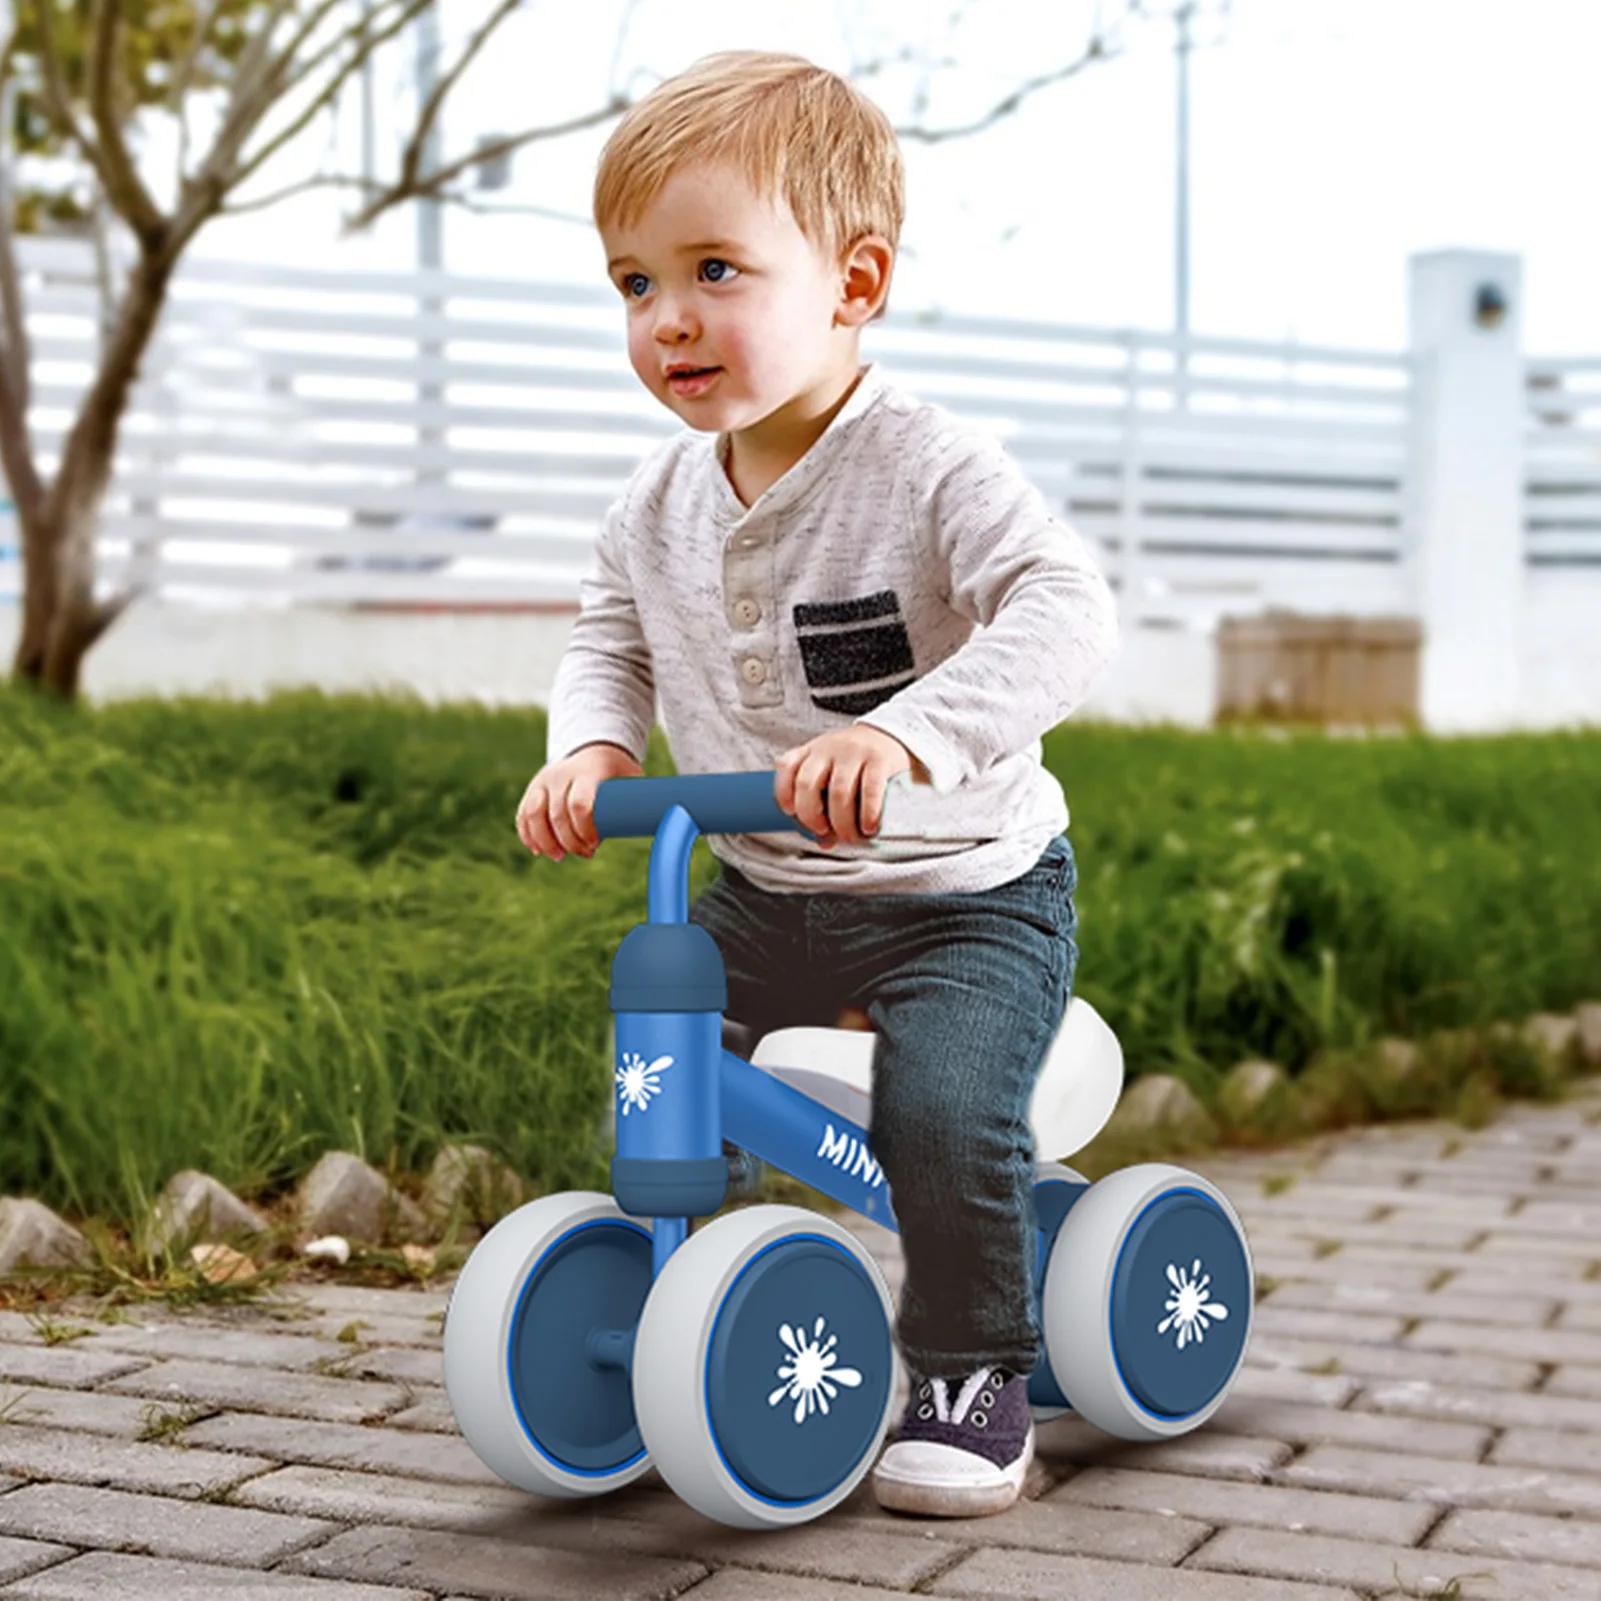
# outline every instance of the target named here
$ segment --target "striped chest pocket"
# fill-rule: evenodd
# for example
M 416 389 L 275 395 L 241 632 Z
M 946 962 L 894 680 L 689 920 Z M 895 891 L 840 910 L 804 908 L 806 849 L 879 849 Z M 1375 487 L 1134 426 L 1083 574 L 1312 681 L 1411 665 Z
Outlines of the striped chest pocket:
M 885 590 L 853 600 L 796 604 L 792 610 L 806 679 L 813 703 L 829 711 L 857 717 L 890 697 L 916 677 L 911 646 L 896 592 Z

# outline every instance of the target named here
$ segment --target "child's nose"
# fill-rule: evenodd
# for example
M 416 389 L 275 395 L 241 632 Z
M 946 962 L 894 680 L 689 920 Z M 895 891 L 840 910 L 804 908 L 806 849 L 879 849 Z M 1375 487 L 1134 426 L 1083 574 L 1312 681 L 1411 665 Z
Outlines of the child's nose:
M 695 319 L 692 311 L 687 303 L 677 301 L 664 294 L 659 298 L 655 323 L 655 337 L 661 342 L 672 342 L 684 335 L 694 331 Z

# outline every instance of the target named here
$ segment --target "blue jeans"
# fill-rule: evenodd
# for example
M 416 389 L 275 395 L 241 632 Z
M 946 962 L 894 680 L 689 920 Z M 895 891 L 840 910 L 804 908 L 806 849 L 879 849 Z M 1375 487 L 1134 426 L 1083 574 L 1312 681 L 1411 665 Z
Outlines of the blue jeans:
M 759 1036 L 787 1026 L 828 1026 L 848 1004 L 865 1010 L 876 1033 L 870 1146 L 891 1190 L 906 1269 L 896 1331 L 905 1363 L 923 1376 L 956 1376 L 990 1364 L 1029 1374 L 1043 1353 L 1032 1288 L 1034 1259 L 1033 1146 L 1029 1109 L 1036 1078 L 1065 1014 L 1077 961 L 1074 856 L 1065 833 L 1051 840 L 1033 867 L 1009 883 L 975 893 L 853 895 L 765 892 L 729 866 L 690 908 L 689 919 L 710 931 L 724 956 L 730 995 L 726 1016 Z

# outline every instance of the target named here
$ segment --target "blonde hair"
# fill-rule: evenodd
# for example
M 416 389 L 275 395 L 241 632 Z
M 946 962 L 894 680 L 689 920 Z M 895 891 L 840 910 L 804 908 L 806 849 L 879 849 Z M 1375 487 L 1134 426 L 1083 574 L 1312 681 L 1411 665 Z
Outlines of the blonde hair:
M 745 50 L 714 53 L 660 84 L 627 111 L 601 151 L 594 188 L 593 210 L 596 227 L 634 225 L 669 178 L 692 163 L 728 160 L 745 173 L 754 191 L 769 200 L 781 197 L 812 246 L 838 260 L 862 235 L 877 234 L 897 248 L 904 215 L 904 168 L 895 132 L 884 112 L 845 79 L 796 55 Z

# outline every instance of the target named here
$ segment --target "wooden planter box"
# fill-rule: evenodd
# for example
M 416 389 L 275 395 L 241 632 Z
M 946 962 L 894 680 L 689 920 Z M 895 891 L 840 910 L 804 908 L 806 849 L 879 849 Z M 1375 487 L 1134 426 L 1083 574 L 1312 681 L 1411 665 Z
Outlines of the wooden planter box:
M 1419 719 L 1419 662 L 1422 627 L 1416 618 L 1328 616 L 1271 611 L 1257 616 L 1221 619 L 1218 629 L 1217 720 L 1417 726 Z

